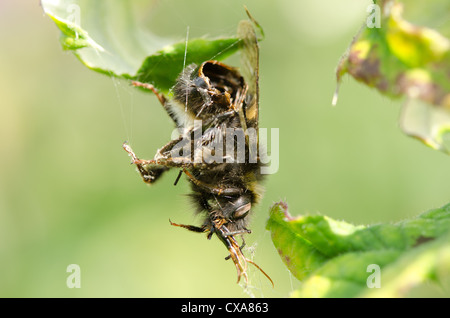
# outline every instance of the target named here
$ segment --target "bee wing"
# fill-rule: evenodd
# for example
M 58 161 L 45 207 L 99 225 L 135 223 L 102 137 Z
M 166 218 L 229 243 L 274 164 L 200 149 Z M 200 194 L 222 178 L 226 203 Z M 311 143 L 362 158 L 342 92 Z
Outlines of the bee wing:
M 238 30 L 238 37 L 240 38 L 241 64 L 241 72 L 248 86 L 247 94 L 245 100 L 245 114 L 247 127 L 258 128 L 259 110 L 259 52 L 258 39 L 254 28 L 254 24 L 258 26 L 258 25 L 250 15 L 249 16 L 252 21 L 248 20 L 244 20 L 239 23 Z

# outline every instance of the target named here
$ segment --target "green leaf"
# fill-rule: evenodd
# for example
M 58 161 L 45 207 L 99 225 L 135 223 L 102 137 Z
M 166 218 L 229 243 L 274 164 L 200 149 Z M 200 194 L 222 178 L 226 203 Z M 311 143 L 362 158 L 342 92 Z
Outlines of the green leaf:
M 140 68 L 137 72 L 135 78 L 139 81 L 147 83 L 151 83 L 163 90 L 169 90 L 174 84 L 175 80 L 182 71 L 184 63 L 187 65 L 193 63 L 197 64 L 210 59 L 223 59 L 236 51 L 239 47 L 237 38 L 209 40 L 200 38 L 201 39 L 194 39 L 189 41 L 187 47 L 185 43 L 176 43 L 163 49 L 152 55 L 147 57 Z M 185 55 L 185 51 L 187 51 L 186 61 L 184 61 Z
M 400 124 L 405 133 L 418 139 L 435 149 L 450 153 L 450 145 L 445 142 L 450 130 L 450 51 L 449 26 L 448 22 L 436 23 L 436 21 L 448 20 L 446 13 L 449 6 L 447 1 L 438 1 L 434 2 L 430 11 L 434 13 L 432 21 L 419 21 L 430 23 L 440 29 L 438 30 L 425 26 L 414 24 L 404 19 L 404 6 L 406 13 L 411 9 L 423 6 L 420 2 L 406 1 L 407 5 L 395 0 L 376 1 L 381 11 L 378 17 L 375 10 L 368 18 L 369 22 L 373 19 L 380 19 L 379 29 L 370 23 L 365 23 L 359 33 L 354 39 L 347 52 L 341 59 L 338 65 L 336 73 L 339 86 L 343 76 L 348 73 L 356 80 L 376 89 L 381 93 L 392 98 L 405 98 Z M 337 102 L 337 92 L 332 103 Z M 430 8 L 426 7 L 427 13 Z
M 380 289 L 365 289 L 359 296 L 366 297 L 403 297 L 411 289 L 428 281 L 435 281 L 443 288 L 450 287 L 450 236 L 448 233 L 435 240 L 417 247 L 406 252 L 388 267 L 387 267 L 381 278 L 382 281 Z M 447 289 L 447 296 L 450 291 Z
M 413 286 L 433 277 L 439 271 L 439 280 L 450 278 L 450 266 L 446 266 L 450 261 L 450 204 L 424 213 L 415 218 L 392 224 L 380 224 L 368 226 L 351 224 L 343 221 L 338 221 L 322 215 L 309 215 L 293 217 L 289 214 L 286 203 L 277 203 L 271 209 L 267 229 L 271 232 L 272 240 L 283 261 L 294 276 L 303 282 L 301 288 L 293 293 L 293 297 L 341 297 L 374 296 L 395 297 L 404 296 Z M 379 266 L 381 273 L 381 288 L 376 291 L 368 288 L 367 281 L 369 276 L 368 267 L 372 264 Z M 418 273 L 416 279 L 410 280 L 411 273 Z
M 86 0 L 42 0 L 41 3 L 45 13 L 53 20 L 61 32 L 61 42 L 63 49 L 72 51 L 83 64 L 93 70 L 111 76 L 141 81 L 152 84 L 162 91 L 167 92 L 174 84 L 184 65 L 194 63 L 198 64 L 210 59 L 221 60 L 236 52 L 239 48 L 237 37 L 233 37 L 213 39 L 199 38 L 180 41 L 159 37 L 147 30 L 143 30 L 136 22 L 136 12 L 147 12 L 152 8 L 152 2 L 109 0 L 90 1 Z

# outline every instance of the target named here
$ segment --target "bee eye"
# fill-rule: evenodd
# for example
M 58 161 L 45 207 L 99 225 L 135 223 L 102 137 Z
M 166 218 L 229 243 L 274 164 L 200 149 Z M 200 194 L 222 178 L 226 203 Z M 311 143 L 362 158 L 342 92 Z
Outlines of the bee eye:
M 251 206 L 251 203 L 248 203 L 236 209 L 233 213 L 233 217 L 234 219 L 238 219 L 242 218 L 246 216 L 250 210 Z

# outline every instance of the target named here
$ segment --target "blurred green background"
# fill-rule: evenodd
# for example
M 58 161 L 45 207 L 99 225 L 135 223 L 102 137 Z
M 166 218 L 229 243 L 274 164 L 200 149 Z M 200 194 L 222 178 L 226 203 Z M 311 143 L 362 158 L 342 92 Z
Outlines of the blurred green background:
M 299 283 L 288 271 L 280 259 L 265 228 L 269 207 L 276 201 L 287 200 L 291 214 L 320 213 L 359 224 L 397 221 L 449 202 L 450 158 L 404 135 L 398 126 L 401 102 L 390 100 L 347 77 L 342 84 L 337 107 L 330 106 L 335 87 L 334 67 L 365 19 L 368 1 L 351 0 L 335 1 L 231 1 L 227 0 L 199 1 L 168 0 L 156 2 L 152 12 L 142 12 L 138 22 L 161 35 L 183 39 L 189 25 L 191 38 L 207 35 L 214 36 L 234 34 L 238 21 L 246 17 L 242 7 L 245 3 L 266 32 L 266 38 L 261 44 L 260 75 L 260 127 L 280 129 L 280 170 L 266 179 L 264 198 L 254 214 L 247 242 L 252 248 L 253 258 L 274 280 L 275 288 L 252 266 L 249 270 L 251 285 L 247 292 L 236 283 L 236 271 L 231 261 L 223 261 L 228 252 L 217 239 L 207 240 L 204 235 L 198 235 L 170 226 L 168 219 L 179 223 L 198 224 L 202 221 L 193 215 L 190 202 L 185 195 L 190 190 L 186 179 L 173 187 L 177 172 L 171 172 L 154 186 L 148 187 L 142 182 L 120 144 L 127 139 L 141 158 L 151 158 L 157 149 L 170 140 L 171 123 L 154 96 L 133 89 L 128 83 L 93 72 L 85 67 L 71 54 L 62 50 L 59 43 L 59 32 L 53 23 L 43 12 L 37 1 L 21 2 L 8 0 L 0 2 L 0 76 L 1 98 L 0 132 L 2 139 L 0 173 L 0 297 L 248 297 L 286 297 Z M 81 267 L 81 289 L 70 289 L 66 287 L 67 265 L 75 263 Z M 442 291 L 430 284 L 413 290 L 411 295 L 440 296 Z

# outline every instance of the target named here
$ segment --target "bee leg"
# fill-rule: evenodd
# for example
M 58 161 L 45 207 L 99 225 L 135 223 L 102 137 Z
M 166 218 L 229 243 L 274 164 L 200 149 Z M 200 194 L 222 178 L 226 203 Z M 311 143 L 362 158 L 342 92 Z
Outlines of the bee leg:
M 242 234 L 251 234 L 251 230 L 247 229 L 243 229 L 241 230 L 230 232 L 228 232 L 224 234 L 226 236 Z
M 185 168 L 183 168 L 183 171 L 195 185 L 204 189 L 210 191 L 210 193 L 218 195 L 238 195 L 242 194 L 243 190 L 244 189 L 238 188 L 234 188 L 230 187 L 226 188 L 216 187 L 212 185 L 203 182 L 197 179 Z
M 241 252 L 244 247 L 245 247 L 246 243 L 243 236 L 241 237 L 242 239 L 242 245 L 240 247 Z
M 171 151 L 174 147 L 175 146 L 183 140 L 183 138 L 181 135 L 179 138 L 171 140 L 171 141 L 158 150 L 158 155 L 162 157 L 168 157 L 164 154 Z
M 164 108 L 173 121 L 177 124 L 177 121 L 173 114 L 170 110 L 167 101 L 167 99 L 164 94 L 160 93 L 152 84 L 139 82 L 137 81 L 132 81 L 132 85 L 136 87 L 140 87 L 152 91 L 158 99 L 161 104 Z
M 140 87 L 152 91 L 158 99 L 164 108 L 165 106 L 167 101 L 166 97 L 155 88 L 152 84 L 144 83 L 136 81 L 132 81 L 132 85 L 136 87 Z
M 129 154 L 132 159 L 132 163 L 137 165 L 138 166 L 152 165 L 159 166 L 163 166 L 168 168 L 177 167 L 183 167 L 191 165 L 191 163 L 190 162 L 185 160 L 186 158 L 181 157 L 179 158 L 175 158 L 176 160 L 173 158 L 169 158 L 164 156 L 158 159 L 145 160 L 147 159 L 139 159 L 129 145 L 125 142 L 124 142 L 122 146 L 125 151 Z
M 170 168 L 164 166 L 144 167 L 140 165 L 137 165 L 138 170 L 144 182 L 147 183 L 151 184 L 157 181 L 165 171 L 169 170 Z
M 146 165 L 149 161 L 145 160 L 141 160 L 137 158 L 137 157 L 131 148 L 128 144 L 124 143 L 123 147 L 128 153 L 132 158 L 133 162 L 136 166 L 144 182 L 149 184 L 153 183 L 166 171 L 170 169 L 170 167 L 159 165 Z
M 206 232 L 207 230 L 205 226 L 200 227 L 191 225 L 180 224 L 174 223 L 169 219 L 170 224 L 173 226 L 175 226 L 185 228 L 191 231 L 195 232 L 200 233 Z

